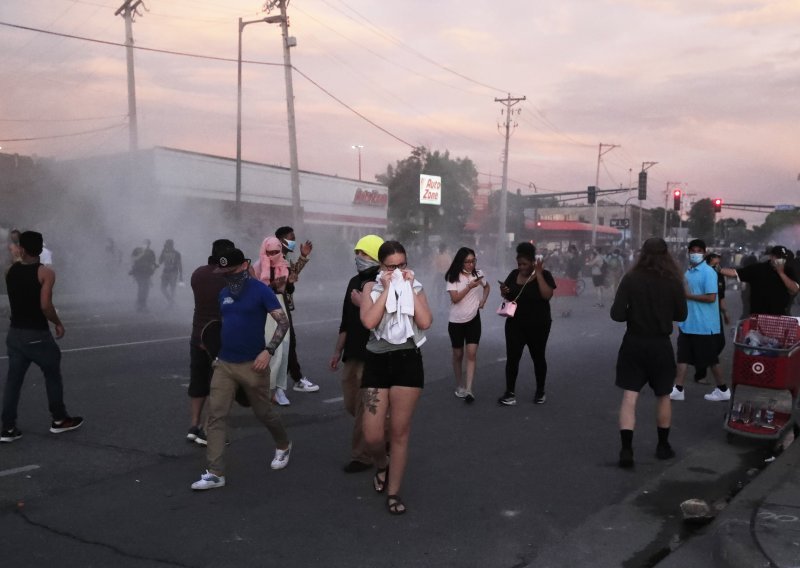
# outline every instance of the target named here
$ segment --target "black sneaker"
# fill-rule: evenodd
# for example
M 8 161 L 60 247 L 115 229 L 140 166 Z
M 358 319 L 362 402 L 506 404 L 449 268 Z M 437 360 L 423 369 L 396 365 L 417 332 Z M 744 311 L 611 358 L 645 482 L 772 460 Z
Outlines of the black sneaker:
M 657 459 L 664 460 L 674 458 L 676 454 L 669 443 L 665 443 L 663 444 L 658 444 L 656 450 L 656 455 Z
M 206 434 L 204 430 L 198 427 L 198 431 L 195 436 L 194 442 L 199 445 L 203 446 L 207 446 L 207 438 Z M 226 441 L 226 446 L 228 443 L 226 439 Z
M 186 435 L 186 440 L 189 442 L 194 442 L 197 437 L 198 433 L 200 433 L 202 429 L 198 426 L 191 426 Z
M 466 404 L 470 404 L 474 403 L 475 399 L 474 395 L 470 392 L 467 392 L 464 398 L 464 400 Z
M 517 402 L 514 393 L 509 391 L 506 391 L 503 396 L 498 399 L 498 404 L 509 406 L 516 405 Z
M 11 427 L 13 428 L 3 430 L 0 433 L 0 442 L 6 443 L 10 443 L 22 437 L 22 432 L 15 427 Z
M 68 417 L 60 421 L 54 421 L 51 423 L 50 432 L 56 434 L 74 430 L 82 426 L 83 421 L 83 417 Z
M 632 468 L 634 465 L 633 450 L 629 448 L 621 448 L 619 456 L 619 461 L 618 463 L 619 467 L 627 469 Z
M 546 395 L 544 392 L 540 392 L 542 393 L 537 392 L 534 397 L 533 403 L 538 404 L 544 404 L 546 401 Z

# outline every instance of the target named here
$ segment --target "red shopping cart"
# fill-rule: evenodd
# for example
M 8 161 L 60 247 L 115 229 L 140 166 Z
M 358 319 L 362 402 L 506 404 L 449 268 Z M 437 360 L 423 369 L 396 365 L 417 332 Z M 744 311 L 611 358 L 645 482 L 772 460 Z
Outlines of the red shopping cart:
M 739 322 L 734 340 L 735 347 L 732 374 L 732 395 L 724 426 L 727 431 L 751 438 L 777 439 L 794 424 L 800 389 L 800 321 L 795 317 L 755 314 Z

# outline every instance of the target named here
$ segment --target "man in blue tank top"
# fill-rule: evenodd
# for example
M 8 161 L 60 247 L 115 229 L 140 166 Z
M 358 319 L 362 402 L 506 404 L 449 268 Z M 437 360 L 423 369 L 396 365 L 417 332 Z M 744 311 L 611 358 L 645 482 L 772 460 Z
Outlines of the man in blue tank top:
M 49 323 L 55 324 L 55 337 L 59 339 L 66 333 L 52 302 L 53 289 L 55 282 L 55 273 L 50 267 L 42 265 L 39 258 L 43 248 L 43 237 L 39 232 L 26 231 L 20 234 L 19 242 L 21 261 L 13 264 L 5 274 L 11 312 L 11 322 L 6 341 L 9 363 L 7 380 L 4 388 L 0 442 L 9 443 L 21 438 L 22 434 L 16 425 L 18 404 L 26 371 L 33 362 L 40 367 L 44 376 L 49 408 L 53 420 L 50 429 L 51 433 L 57 434 L 77 429 L 83 424 L 83 418 L 68 416 L 63 399 L 63 384 L 60 366 L 61 352 L 49 329 Z

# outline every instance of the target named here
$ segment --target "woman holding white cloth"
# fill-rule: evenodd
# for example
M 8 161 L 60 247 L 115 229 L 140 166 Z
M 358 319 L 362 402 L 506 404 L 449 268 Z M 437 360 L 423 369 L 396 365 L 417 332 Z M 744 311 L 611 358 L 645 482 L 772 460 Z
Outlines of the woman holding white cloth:
M 388 492 L 387 507 L 391 514 L 404 514 L 406 508 L 399 495 L 407 460 L 410 421 L 424 384 L 424 375 L 420 345 L 426 340 L 423 331 L 429 328 L 432 322 L 432 315 L 424 292 L 420 283 L 414 279 L 414 273 L 407 266 L 406 251 L 398 241 L 385 241 L 379 250 L 380 271 L 375 282 L 367 283 L 364 288 L 360 310 L 361 323 L 370 331 L 362 383 L 365 410 L 363 427 L 365 440 L 377 468 L 373 481 L 373 489 L 379 493 Z M 391 473 L 386 451 L 385 422 L 390 406 Z

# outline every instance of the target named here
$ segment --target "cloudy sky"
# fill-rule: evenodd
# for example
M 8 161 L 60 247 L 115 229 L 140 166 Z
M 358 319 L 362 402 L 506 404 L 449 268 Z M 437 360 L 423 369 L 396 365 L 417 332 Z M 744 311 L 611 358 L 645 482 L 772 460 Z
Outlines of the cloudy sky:
M 601 188 L 627 186 L 646 160 L 659 163 L 650 170 L 649 206 L 663 205 L 666 182 L 679 181 L 697 198 L 720 197 L 729 202 L 800 204 L 800 143 L 800 0 L 507 0 L 495 3 L 446 0 L 369 1 L 365 0 L 292 0 L 289 5 L 290 33 L 298 39 L 293 54 L 300 168 L 357 178 L 357 153 L 350 146 L 363 144 L 363 179 L 371 179 L 420 144 L 474 160 L 483 181 L 499 182 L 503 141 L 497 125 L 504 119 L 495 98 L 526 96 L 516 108 L 509 163 L 510 188 L 573 192 L 594 184 L 599 143 L 620 145 L 606 154 L 599 174 Z M 127 149 L 125 48 L 0 25 L 0 143 L 4 152 L 68 158 Z M 236 63 L 137 50 L 135 55 L 140 147 L 160 145 L 233 157 L 235 153 Z M 133 25 L 136 46 L 231 59 L 236 59 L 237 18 L 264 18 L 264 0 L 144 0 L 147 8 Z M 244 29 L 244 59 L 273 65 L 250 63 L 244 66 L 244 159 L 288 166 L 288 142 L 279 26 L 258 22 Z M 0 22 L 110 42 L 124 42 L 124 21 L 113 14 L 123 0 L 1 0 Z

